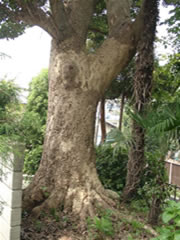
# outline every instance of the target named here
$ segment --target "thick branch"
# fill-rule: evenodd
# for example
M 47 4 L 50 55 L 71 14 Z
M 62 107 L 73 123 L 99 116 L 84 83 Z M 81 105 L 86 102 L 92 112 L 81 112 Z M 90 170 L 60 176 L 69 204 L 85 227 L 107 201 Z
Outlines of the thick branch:
M 135 54 L 137 45 L 142 33 L 143 33 L 145 22 L 146 17 L 147 19 L 149 9 L 147 5 L 152 2 L 148 0 L 144 0 L 140 13 L 137 17 L 135 22 L 131 22 L 127 21 L 117 26 L 115 31 L 114 27 L 112 27 L 116 25 L 112 25 L 111 29 L 111 33 L 109 37 L 108 37 L 97 51 L 95 55 L 90 57 L 94 60 L 92 60 L 92 68 L 98 68 L 99 70 L 94 77 L 93 83 L 92 83 L 94 88 L 97 89 L 103 93 L 109 86 L 113 78 L 117 76 L 127 65 L 134 55 Z M 121 18 L 121 23 L 127 18 L 125 13 Z M 126 13 L 125 8 L 127 11 L 127 4 L 124 3 L 126 7 L 125 6 L 124 12 Z M 113 0 L 108 0 L 109 1 L 108 5 Z M 120 0 L 116 2 L 121 2 Z
M 24 8 L 13 16 L 13 19 L 16 21 L 22 21 L 29 25 L 35 26 L 39 26 L 40 27 L 50 34 L 54 39 L 58 39 L 59 37 L 59 35 L 55 25 L 50 16 L 49 16 L 41 9 L 37 9 L 37 8 L 33 10 L 31 7 L 27 7 L 25 8 Z
M 103 94 L 104 92 L 109 86 L 111 82 L 119 73 L 121 71 L 125 68 L 134 55 L 136 50 L 136 46 L 137 44 L 134 40 L 134 31 L 133 24 L 131 23 L 124 25 L 124 26 L 116 37 L 108 37 L 94 55 L 93 55 L 88 58 L 92 58 L 92 62 L 91 67 L 92 67 L 92 72 L 96 72 L 93 69 L 98 69 L 92 79 L 93 83 L 93 88 L 97 89 L 98 90 Z
M 10 21 L 17 22 L 23 22 L 27 24 L 28 25 L 34 26 L 36 25 L 40 27 L 50 34 L 52 37 L 58 41 L 62 41 L 64 39 L 65 35 L 63 31 L 58 28 L 52 16 L 52 15 L 47 12 L 44 11 L 41 7 L 37 5 L 37 2 L 33 1 L 26 1 L 16 0 L 16 4 L 17 8 L 15 12 L 12 8 L 12 10 L 4 3 L 0 3 L 0 7 L 6 14 L 6 19 L 9 19 Z
M 114 33 L 113 32 L 117 31 L 117 26 L 118 28 L 126 22 L 130 20 L 130 4 L 129 0 L 120 0 L 122 1 L 114 0 L 107 0 L 107 9 L 108 19 L 109 31 L 110 35 Z
M 59 30 L 61 34 L 65 35 L 64 38 L 67 36 L 70 29 L 70 27 L 68 23 L 67 15 L 65 11 L 64 5 L 62 1 L 54 0 L 50 0 L 49 3 L 50 1 L 51 14 L 52 18 L 55 24 L 57 29 Z
M 109 33 L 106 31 L 104 31 L 98 28 L 94 27 L 89 27 L 89 29 L 87 30 L 94 32 L 95 33 L 99 33 L 103 35 L 107 35 Z
M 97 0 L 85 0 L 87 1 L 81 0 L 69 0 L 71 1 L 67 1 L 66 6 L 67 11 L 69 14 L 70 19 L 70 23 L 77 35 L 78 36 L 79 36 L 83 43 L 84 42 L 85 42 L 89 25 L 92 17 L 95 4 L 95 1 Z

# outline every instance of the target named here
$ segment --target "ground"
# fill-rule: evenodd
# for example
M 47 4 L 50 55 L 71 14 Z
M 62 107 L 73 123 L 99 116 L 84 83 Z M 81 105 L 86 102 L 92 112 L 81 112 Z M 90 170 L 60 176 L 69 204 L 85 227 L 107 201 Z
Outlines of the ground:
M 138 207 L 137 203 L 129 205 L 120 204 L 119 208 L 115 215 L 109 210 L 99 210 L 99 215 L 97 218 L 89 219 L 87 220 L 86 227 L 82 229 L 78 225 L 78 221 L 73 217 L 64 213 L 59 212 L 54 209 L 49 213 L 42 213 L 39 219 L 35 219 L 31 218 L 25 213 L 23 215 L 22 227 L 21 240 L 112 240 L 149 240 L 154 237 L 155 231 L 151 227 L 147 225 L 146 220 L 145 221 L 147 212 L 141 203 Z

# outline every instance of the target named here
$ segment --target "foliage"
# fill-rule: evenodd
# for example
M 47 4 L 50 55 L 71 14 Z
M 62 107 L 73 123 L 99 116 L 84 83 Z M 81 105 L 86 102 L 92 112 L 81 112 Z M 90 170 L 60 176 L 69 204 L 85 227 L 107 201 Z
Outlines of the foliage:
M 180 68 L 179 63 L 179 54 L 175 54 L 170 56 L 167 64 L 163 66 L 156 65 L 154 76 L 154 84 L 151 103 L 146 110 L 144 116 L 140 116 L 138 113 L 134 113 L 129 109 L 128 113 L 138 124 L 145 128 L 148 134 L 148 138 L 156 142 L 156 138 L 158 141 L 160 134 L 163 139 L 162 143 L 166 139 L 166 143 L 168 139 L 171 144 L 173 139 L 178 140 L 179 133 L 180 117 L 180 103 L 179 101 L 180 91 L 179 87 L 180 83 L 180 77 L 179 73 Z
M 112 144 L 114 149 L 114 153 L 118 152 L 120 150 L 118 149 L 122 149 L 126 152 L 130 145 L 130 136 L 128 132 L 124 132 L 126 133 L 126 135 L 119 130 L 120 129 L 114 128 L 116 129 L 113 129 L 108 133 L 106 141 L 106 144 Z
M 8 80 L 4 79 L 0 81 L 0 147 L 1 155 L 5 156 L 6 153 L 10 151 L 10 147 L 8 142 L 15 141 L 15 142 L 21 139 L 19 135 L 19 131 L 20 117 L 22 109 L 22 105 L 20 103 L 19 97 L 20 93 L 20 89 L 12 80 Z
M 146 137 L 145 141 L 146 145 L 145 154 L 146 164 L 142 176 L 140 186 L 138 193 L 140 197 L 145 199 L 147 203 L 151 210 L 150 213 L 161 211 L 165 200 L 169 197 L 170 191 L 167 187 L 167 177 L 166 170 L 164 164 L 164 159 L 170 145 L 172 141 L 175 137 L 179 138 L 179 104 L 178 97 L 179 93 L 178 60 L 177 55 L 174 55 L 165 66 L 161 67 L 157 67 L 154 75 L 155 79 L 153 93 L 153 99 L 151 103 L 145 110 L 143 116 L 137 113 L 133 113 L 129 110 L 129 115 L 143 128 L 146 130 Z M 158 208 L 156 211 L 153 211 L 153 207 Z M 148 215 L 151 217 L 151 214 Z
M 98 146 L 96 149 L 96 156 L 97 154 L 96 162 L 96 166 L 99 177 L 105 188 L 110 189 L 111 189 L 118 192 L 122 190 L 123 186 L 125 185 L 126 171 L 127 171 L 126 167 L 128 158 L 127 153 L 128 152 L 124 149 L 119 147 L 119 149 L 115 151 L 113 147 L 112 146 L 108 144 L 103 144 L 105 145 Z
M 4 37 L 4 36 L 8 39 L 13 39 L 19 36 L 24 33 L 25 28 L 25 24 L 19 24 L 9 21 L 5 22 L 0 26 L 0 39 L 3 39 Z
M 35 223 L 35 228 L 37 232 L 41 232 L 42 230 L 43 224 L 40 220 L 36 220 Z
M 180 26 L 180 4 L 178 0 L 173 0 L 175 1 L 166 1 L 167 4 L 172 5 L 173 5 L 174 8 L 169 12 L 170 16 L 169 18 L 165 20 L 164 24 L 167 24 L 168 26 L 168 31 L 169 35 L 168 40 L 170 40 L 168 43 L 169 45 L 171 40 L 172 43 L 172 47 L 179 52 L 180 48 L 180 30 L 179 32 Z
M 148 212 L 149 208 L 148 208 L 146 200 L 144 198 L 144 197 L 140 199 L 131 200 L 133 201 L 130 203 L 130 209 L 133 210 L 137 215 L 137 211 L 139 213 L 143 213 L 143 214 Z
M 151 239 L 154 240 L 179 240 L 180 238 L 180 202 L 170 201 L 167 204 L 167 206 L 164 211 L 162 215 L 163 226 L 158 229 L 159 235 L 158 237 Z
M 144 225 L 140 222 L 136 220 L 131 220 L 133 221 L 129 221 L 129 225 L 130 225 L 132 229 L 132 233 L 129 235 L 128 240 L 133 239 L 131 240 L 138 239 L 139 239 L 140 235 L 144 230 Z
M 0 79 L 0 109 L 1 113 L 2 111 L 4 112 L 9 106 L 13 104 L 14 105 L 18 103 L 18 99 L 20 91 L 20 88 L 11 80 L 2 79 L 1 81 Z
M 30 84 L 30 90 L 29 88 L 30 93 L 28 97 L 27 107 L 27 111 L 30 112 L 34 112 L 39 114 L 40 117 L 41 115 L 41 123 L 44 124 L 46 123 L 47 108 L 48 102 L 48 71 L 47 69 L 43 69 L 37 77 L 33 78 Z
M 131 111 L 130 116 L 132 117 L 142 126 L 146 129 L 147 133 L 146 143 L 149 145 L 146 147 L 152 149 L 153 145 L 156 149 L 157 145 L 159 147 L 163 147 L 164 152 L 165 154 L 175 141 L 178 145 L 179 140 L 180 128 L 180 103 L 178 99 L 175 102 L 167 104 L 163 104 L 150 107 L 149 111 L 147 112 L 145 117 L 141 117 L 140 115 L 136 113 L 134 115 Z
M 107 210 L 106 211 L 106 212 L 100 216 L 96 216 L 93 218 L 89 218 L 87 219 L 88 231 L 91 239 L 91 236 L 93 237 L 92 240 L 97 239 L 101 240 L 106 239 L 106 236 L 110 236 L 113 237 L 114 233 L 113 225 L 110 216 L 111 218 L 111 211 Z
M 154 125 L 155 126 L 151 125 L 150 131 L 152 132 L 156 132 L 158 134 L 164 133 L 169 141 L 169 142 L 173 140 L 178 140 L 179 142 L 180 128 L 180 103 L 178 102 L 174 102 L 176 103 L 168 104 L 164 109 L 163 106 L 158 109 L 157 114 L 154 118 L 152 122 L 152 124 L 153 124 L 154 121 Z
M 102 0 L 97 2 L 91 23 L 89 27 L 88 38 L 88 49 L 93 52 L 100 46 L 107 36 L 108 34 L 108 28 L 107 13 L 106 4 L 104 0 Z M 142 4 L 141 0 L 133 0 L 130 7 L 131 17 L 134 20 L 137 15 L 138 11 L 139 12 L 141 4 Z
M 153 151 L 155 152 L 145 152 L 146 156 L 146 166 L 144 170 L 142 179 L 141 180 L 141 186 L 139 189 L 138 193 L 139 193 L 141 197 L 145 199 L 148 206 L 150 207 L 152 203 L 154 195 L 156 198 L 161 199 L 163 205 L 165 199 L 170 196 L 170 189 L 168 189 L 167 184 L 167 175 L 166 170 L 164 164 L 164 156 L 162 159 L 162 153 L 158 151 Z
M 106 10 L 106 5 L 104 0 L 102 0 L 98 2 L 95 9 L 95 13 L 94 14 L 90 25 L 89 28 L 87 45 L 89 50 L 94 52 L 102 43 L 106 37 L 108 33 L 108 26 Z
M 22 122 L 22 130 L 24 135 L 24 139 L 26 147 L 26 151 L 24 163 L 24 172 L 28 174 L 34 174 L 38 168 L 42 153 L 42 147 L 44 139 L 44 134 L 46 122 L 47 109 L 48 101 L 48 71 L 43 69 L 37 77 L 33 78 L 30 84 L 30 94 L 29 94 L 26 108 Z
M 13 38 L 17 37 L 23 33 L 26 27 L 26 25 L 21 21 L 15 22 L 15 11 L 18 10 L 18 9 L 14 1 L 12 0 L 8 1 L 3 1 L 5 6 L 8 7 L 8 11 L 5 7 L 1 6 L 0 9 L 0 23 L 1 21 L 0 30 L 0 39 L 5 38 L 9 39 L 10 38 L 14 39 Z
M 22 20 L 18 19 L 17 15 L 21 13 L 22 8 L 18 6 L 17 2 L 13 0 L 6 0 L 0 2 L 0 39 L 6 38 L 9 39 L 13 39 L 23 34 L 26 28 L 31 26 L 24 23 Z M 41 0 L 40 1 L 36 1 L 39 5 L 41 1 Z M 24 3 L 26 2 L 25 0 Z
M 112 99 L 119 98 L 122 93 L 126 96 L 124 97 L 130 98 L 132 95 L 132 84 L 134 72 L 135 71 L 134 58 L 123 71 L 113 80 L 110 86 L 107 90 L 105 94 L 106 99 Z
M 106 189 L 107 188 L 114 190 L 118 192 L 122 191 L 125 184 L 126 178 L 128 157 L 128 153 L 129 145 L 128 141 L 118 129 L 113 129 L 107 137 L 106 143 L 96 148 L 97 157 L 96 164 L 97 170 L 101 181 L 104 185 Z M 162 185 L 158 187 L 157 184 L 157 178 L 164 183 L 167 182 L 167 177 L 166 172 L 164 166 L 164 162 L 160 160 L 165 154 L 166 148 L 160 148 L 160 144 L 161 143 L 157 142 L 162 140 L 162 138 L 158 140 L 155 136 L 153 140 L 152 137 L 148 141 L 148 145 L 145 152 L 145 160 L 146 162 L 145 167 L 143 170 L 140 188 L 136 197 L 139 198 L 146 199 L 149 207 L 152 201 L 153 191 L 161 193 L 162 191 Z M 169 194 L 165 191 L 163 194 L 167 196 Z
M 20 120 L 21 106 L 19 98 L 20 93 L 20 89 L 12 80 L 8 80 L 4 79 L 0 81 L 0 154 L 1 160 L 6 163 L 6 162 L 11 160 L 12 158 L 12 154 L 17 155 L 22 154 L 21 149 L 19 143 L 22 139 L 19 135 L 19 128 Z M 4 207 L 3 206 L 4 202 L 0 201 L 0 215 L 2 212 Z M 1 182 L 1 178 L 4 174 L 4 173 L 1 167 L 0 170 L 0 180 Z
M 150 232 L 144 227 L 144 223 L 143 223 L 137 219 L 137 211 L 135 211 L 134 214 L 136 214 L 136 219 L 130 218 L 121 218 L 121 222 L 120 222 L 123 227 L 124 230 L 128 231 L 127 238 L 129 240 L 135 240 L 144 239 L 144 238 L 147 234 L 148 236 Z
M 57 215 L 57 210 L 55 208 L 51 208 L 50 211 L 50 213 L 57 223 L 58 222 L 60 221 L 60 218 L 58 214 Z
M 174 54 L 168 57 L 168 61 L 164 66 L 160 66 L 157 62 L 156 64 L 154 74 L 154 83 L 152 95 L 154 105 L 158 105 L 162 104 L 171 103 L 175 101 L 179 98 L 180 92 L 179 85 L 180 87 L 180 54 Z

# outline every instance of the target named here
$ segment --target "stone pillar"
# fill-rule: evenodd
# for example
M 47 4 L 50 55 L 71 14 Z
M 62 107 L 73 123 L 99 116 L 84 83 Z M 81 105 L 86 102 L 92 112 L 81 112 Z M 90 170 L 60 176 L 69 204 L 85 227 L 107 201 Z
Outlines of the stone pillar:
M 20 240 L 21 224 L 21 217 L 22 195 L 22 176 L 23 158 L 23 154 L 15 151 L 15 152 L 8 155 L 6 160 L 1 158 L 0 159 L 0 240 Z M 17 150 L 17 147 L 14 148 Z

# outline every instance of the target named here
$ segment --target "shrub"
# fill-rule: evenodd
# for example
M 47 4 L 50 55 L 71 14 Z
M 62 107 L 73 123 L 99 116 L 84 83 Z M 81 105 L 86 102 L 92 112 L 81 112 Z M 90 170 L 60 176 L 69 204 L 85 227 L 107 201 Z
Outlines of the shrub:
M 117 149 L 119 150 L 114 151 L 114 149 L 111 145 L 103 144 L 105 145 L 98 146 L 96 149 L 96 166 L 99 177 L 101 181 L 105 188 L 113 190 L 118 192 L 122 190 L 125 184 L 125 183 L 127 168 L 128 155 L 126 150 L 121 148 Z
M 87 221 L 88 230 L 88 234 L 90 238 L 91 239 L 96 240 L 94 239 L 99 239 L 103 240 L 104 239 L 108 239 L 105 237 L 113 237 L 114 235 L 114 230 L 112 221 L 111 217 L 112 213 L 111 210 L 107 209 L 106 212 L 100 214 L 100 216 L 94 216 L 94 218 L 88 218 Z
M 140 196 L 140 198 L 144 198 L 146 201 L 149 207 L 150 207 L 152 202 L 153 196 L 157 196 L 155 197 L 161 199 L 161 201 L 163 206 L 164 200 L 168 198 L 169 196 L 169 189 L 166 184 L 168 179 L 167 176 L 167 172 L 165 166 L 164 157 L 160 151 L 157 150 L 153 152 L 145 152 L 146 161 L 146 165 L 142 176 L 140 186 L 138 192 Z
M 180 202 L 176 203 L 175 201 L 170 201 L 169 200 L 168 205 L 165 209 L 162 215 L 163 226 L 162 227 L 158 229 L 159 235 L 158 237 L 151 239 L 154 240 L 161 240 L 165 239 L 170 240 L 179 240 L 180 238 Z

